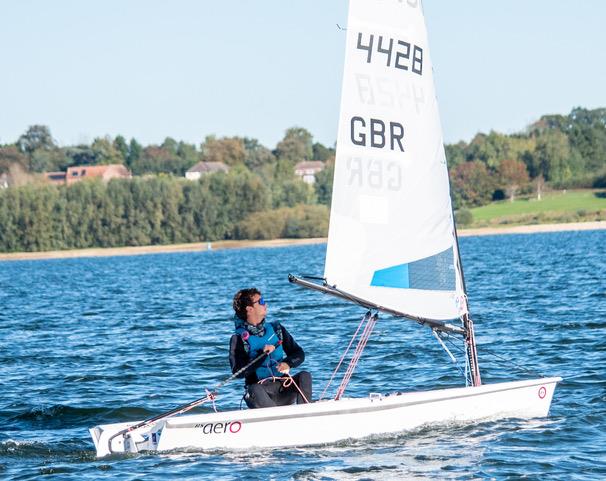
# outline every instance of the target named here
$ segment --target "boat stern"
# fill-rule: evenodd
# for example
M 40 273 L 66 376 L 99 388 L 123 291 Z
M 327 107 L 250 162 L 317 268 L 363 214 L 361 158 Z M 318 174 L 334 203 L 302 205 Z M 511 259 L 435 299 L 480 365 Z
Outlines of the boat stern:
M 129 453 L 137 453 L 142 451 L 157 450 L 160 435 L 164 426 L 164 421 L 155 425 L 137 429 L 127 433 L 125 432 L 129 427 L 138 423 L 124 423 L 96 426 L 89 429 L 97 453 L 97 457 L 99 458 L 114 454 Z
M 114 425 L 96 426 L 89 429 L 96 450 L 96 454 L 98 458 L 104 457 L 113 454 L 129 452 L 128 447 L 129 443 L 125 441 L 128 438 L 122 435 L 114 436 L 117 434 L 129 425 L 119 424 L 121 425 Z
M 91 428 L 90 427 L 89 432 L 93 440 L 94 445 L 96 450 L 98 451 L 99 445 L 99 440 L 101 436 L 101 431 L 100 427 L 96 426 L 96 427 Z

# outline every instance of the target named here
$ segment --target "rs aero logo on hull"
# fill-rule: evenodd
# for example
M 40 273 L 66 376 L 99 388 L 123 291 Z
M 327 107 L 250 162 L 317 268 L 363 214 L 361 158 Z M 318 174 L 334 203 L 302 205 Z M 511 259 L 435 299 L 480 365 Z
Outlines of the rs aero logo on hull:
M 203 434 L 235 434 L 239 432 L 242 427 L 242 423 L 239 421 L 234 421 L 232 422 L 228 422 L 208 423 L 196 424 L 194 427 L 198 429 L 201 429 Z

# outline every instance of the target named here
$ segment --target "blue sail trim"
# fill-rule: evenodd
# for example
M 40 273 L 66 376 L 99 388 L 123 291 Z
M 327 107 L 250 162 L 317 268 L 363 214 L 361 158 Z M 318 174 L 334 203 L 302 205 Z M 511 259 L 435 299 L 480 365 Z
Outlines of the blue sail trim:
M 403 288 L 410 288 L 409 271 L 408 264 L 403 264 L 375 271 L 371 282 L 371 286 Z
M 383 287 L 409 289 L 436 290 L 455 291 L 456 285 L 453 248 L 448 249 L 432 256 L 409 263 L 392 266 L 375 271 L 370 286 Z

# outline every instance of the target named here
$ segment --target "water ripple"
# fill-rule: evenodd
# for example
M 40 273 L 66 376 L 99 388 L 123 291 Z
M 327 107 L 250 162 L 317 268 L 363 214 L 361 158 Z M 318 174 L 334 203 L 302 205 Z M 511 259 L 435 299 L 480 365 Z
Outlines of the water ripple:
M 557 389 L 550 418 L 538 420 L 506 420 L 422 427 L 410 433 L 296 449 L 202 453 L 190 450 L 96 460 L 87 428 L 96 424 L 141 419 L 200 397 L 208 389 L 229 376 L 227 343 L 233 327 L 230 303 L 236 289 L 256 284 L 267 296 L 272 319 L 282 320 L 307 351 L 306 367 L 314 373 L 315 392 L 319 395 L 364 312 L 358 307 L 290 285 L 286 280 L 288 272 L 322 273 L 325 250 L 323 245 L 126 257 L 13 262 L 0 264 L 0 362 L 2 366 L 0 411 L 0 476 L 4 479 L 95 479 L 108 476 L 124 479 L 262 479 L 334 480 L 353 479 L 602 479 L 606 478 L 606 290 L 605 285 L 606 231 L 462 238 L 461 245 L 484 382 L 529 378 L 537 372 L 566 378 Z M 425 328 L 382 315 L 348 390 L 350 395 L 362 396 L 369 392 L 404 391 L 461 385 L 460 373 Z M 239 381 L 226 385 L 217 401 L 219 409 L 237 409 L 243 392 Z M 461 360 L 461 353 L 455 347 L 452 352 Z

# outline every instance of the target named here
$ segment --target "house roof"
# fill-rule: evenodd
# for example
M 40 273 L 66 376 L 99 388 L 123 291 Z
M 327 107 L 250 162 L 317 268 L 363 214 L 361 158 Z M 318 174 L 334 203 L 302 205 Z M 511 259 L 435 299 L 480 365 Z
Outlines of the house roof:
M 225 164 L 221 162 L 199 162 L 192 167 L 186 172 L 191 173 L 200 172 L 200 173 L 223 172 L 229 172 L 229 167 Z
M 67 178 L 80 176 L 93 177 L 102 177 L 105 173 L 110 172 L 117 173 L 128 177 L 130 173 L 124 165 L 120 164 L 109 164 L 107 165 L 89 165 L 69 167 L 66 172 Z
M 295 166 L 295 171 L 304 170 L 312 170 L 318 172 L 324 169 L 325 165 L 324 162 L 320 161 L 304 161 L 297 163 Z

